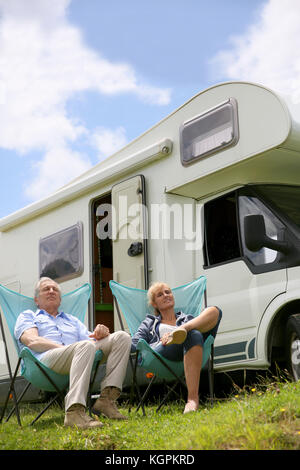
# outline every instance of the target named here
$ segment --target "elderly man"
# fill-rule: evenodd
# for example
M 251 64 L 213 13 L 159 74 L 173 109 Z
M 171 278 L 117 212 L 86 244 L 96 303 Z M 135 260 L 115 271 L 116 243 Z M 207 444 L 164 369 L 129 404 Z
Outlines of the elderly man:
M 118 410 L 116 406 L 116 400 L 119 396 L 127 368 L 131 344 L 131 338 L 126 332 L 120 331 L 111 334 L 105 325 L 97 325 L 92 333 L 88 331 L 84 324 L 75 317 L 68 313 L 58 311 L 61 300 L 61 293 L 60 286 L 50 278 L 41 278 L 35 288 L 35 301 L 38 308 L 35 312 L 28 310 L 20 314 L 17 320 L 15 328 L 15 336 L 18 341 L 20 348 L 27 346 L 38 359 L 56 372 L 70 375 L 69 390 L 65 398 L 65 426 L 77 427 L 85 429 L 103 426 L 99 420 L 93 419 L 85 413 L 86 399 L 90 381 L 90 376 L 96 350 L 101 349 L 106 359 L 106 373 L 101 385 L 101 393 L 92 410 L 97 415 L 101 414 L 113 419 L 126 419 Z

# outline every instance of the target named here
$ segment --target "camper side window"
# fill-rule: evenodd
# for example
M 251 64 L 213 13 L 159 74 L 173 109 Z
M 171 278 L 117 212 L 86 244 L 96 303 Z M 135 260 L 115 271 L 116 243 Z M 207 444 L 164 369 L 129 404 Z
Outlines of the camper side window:
M 180 145 L 181 161 L 184 166 L 189 165 L 200 159 L 216 153 L 236 144 L 239 138 L 237 102 L 234 98 L 229 98 L 227 102 L 221 103 L 213 109 L 208 110 L 195 118 L 182 124 L 180 128 Z
M 241 235 L 243 246 L 243 254 L 256 266 L 273 263 L 276 261 L 279 256 L 279 252 L 265 247 L 255 252 L 248 249 L 244 241 L 244 217 L 248 215 L 254 215 L 258 214 L 263 215 L 266 229 L 266 235 L 274 240 L 282 240 L 283 238 L 284 226 L 274 215 L 257 197 L 251 196 L 245 196 L 241 195 L 239 198 L 239 212 L 241 223 Z
M 44 238 L 40 239 L 39 248 L 39 269 L 40 277 L 45 276 L 49 277 L 55 280 L 63 281 L 81 275 L 83 271 L 83 235 L 82 222 L 77 223 L 77 224 L 50 235 Z
M 230 261 L 241 256 L 239 241 L 237 218 L 236 199 L 235 193 L 231 193 L 223 197 L 221 197 L 205 204 L 204 208 L 205 220 L 205 254 L 206 266 L 209 266 Z

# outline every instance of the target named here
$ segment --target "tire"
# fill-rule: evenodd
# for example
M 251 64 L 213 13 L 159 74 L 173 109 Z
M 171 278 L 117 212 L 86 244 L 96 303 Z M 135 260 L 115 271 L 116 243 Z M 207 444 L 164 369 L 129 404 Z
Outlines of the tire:
M 290 316 L 287 322 L 286 327 L 286 335 L 285 339 L 287 363 L 288 369 L 291 374 L 294 381 L 300 380 L 300 314 L 295 314 Z

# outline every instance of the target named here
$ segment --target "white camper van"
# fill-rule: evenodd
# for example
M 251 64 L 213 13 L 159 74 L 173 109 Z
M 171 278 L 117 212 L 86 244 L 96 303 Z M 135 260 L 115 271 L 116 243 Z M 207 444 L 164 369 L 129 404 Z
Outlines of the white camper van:
M 252 83 L 230 82 L 214 86 L 200 93 L 131 143 L 52 195 L 0 220 L 0 283 L 31 297 L 35 281 L 43 274 L 60 281 L 63 292 L 67 292 L 87 282 L 92 284 L 92 296 L 86 322 L 91 329 L 97 323 L 104 323 L 113 331 L 120 328 L 115 312 L 108 283 L 110 279 L 135 287 L 146 288 L 154 280 L 164 280 L 174 287 L 190 281 L 203 274 L 207 277 L 207 305 L 218 305 L 224 313 L 215 344 L 215 371 L 268 368 L 272 361 L 287 362 L 296 379 L 300 379 L 300 209 L 300 128 L 283 99 L 267 88 Z M 0 357 L 0 380 L 8 379 L 4 353 Z M 13 344 L 7 333 L 12 365 L 17 361 Z

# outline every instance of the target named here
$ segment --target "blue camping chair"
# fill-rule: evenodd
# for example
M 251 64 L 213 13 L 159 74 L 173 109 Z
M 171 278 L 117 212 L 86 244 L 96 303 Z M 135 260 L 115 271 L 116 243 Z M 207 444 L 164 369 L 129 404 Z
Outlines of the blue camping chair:
M 158 411 L 179 382 L 185 385 L 183 378 L 184 376 L 184 366 L 182 361 L 171 361 L 165 358 L 153 350 L 145 340 L 141 339 L 138 343 L 137 348 L 137 353 L 134 367 L 132 388 L 135 388 L 140 398 L 136 377 L 137 364 L 147 371 L 155 374 L 140 401 L 137 411 L 141 406 L 145 415 L 145 411 L 143 405 L 153 383 L 157 377 L 166 381 L 175 381 L 175 385 L 171 388 L 161 402 L 157 410 Z M 114 297 L 121 328 L 124 329 L 121 313 L 122 312 L 127 323 L 131 336 L 135 334 L 147 314 L 153 314 L 153 308 L 148 305 L 147 291 L 128 287 L 120 284 L 114 281 L 110 281 L 110 287 Z M 177 311 L 182 311 L 186 314 L 190 314 L 197 317 L 201 312 L 204 297 L 206 302 L 206 278 L 203 276 L 187 284 L 172 289 L 175 300 L 175 307 Z M 209 387 L 211 402 L 213 399 L 213 349 L 214 337 L 209 334 L 204 342 L 202 367 L 208 364 Z
M 33 298 L 25 296 L 0 285 L 0 304 L 7 323 L 8 328 L 13 339 L 19 359 L 13 376 L 12 373 L 8 349 L 1 314 L 0 315 L 0 327 L 5 349 L 7 364 L 11 382 L 0 420 L 2 422 L 10 396 L 12 395 L 15 407 L 11 411 L 6 420 L 7 421 L 15 410 L 19 425 L 21 425 L 19 409 L 19 404 L 28 389 L 30 385 L 47 392 L 57 392 L 51 400 L 32 422 L 31 424 L 37 421 L 48 408 L 60 397 L 63 399 L 69 383 L 69 375 L 56 373 L 41 362 L 32 354 L 29 348 L 25 347 L 19 352 L 18 344 L 14 336 L 14 329 L 17 318 L 20 313 L 29 309 L 35 311 L 37 308 Z M 79 288 L 62 296 L 60 310 L 70 313 L 83 322 L 91 292 L 91 285 L 87 283 Z M 16 397 L 15 388 L 15 381 L 21 364 L 21 375 L 28 382 L 18 398 Z M 95 380 L 98 367 L 103 356 L 102 350 L 98 350 L 95 355 L 95 359 L 92 372 L 90 391 Z M 91 398 L 89 393 L 88 400 L 89 408 L 91 405 Z

